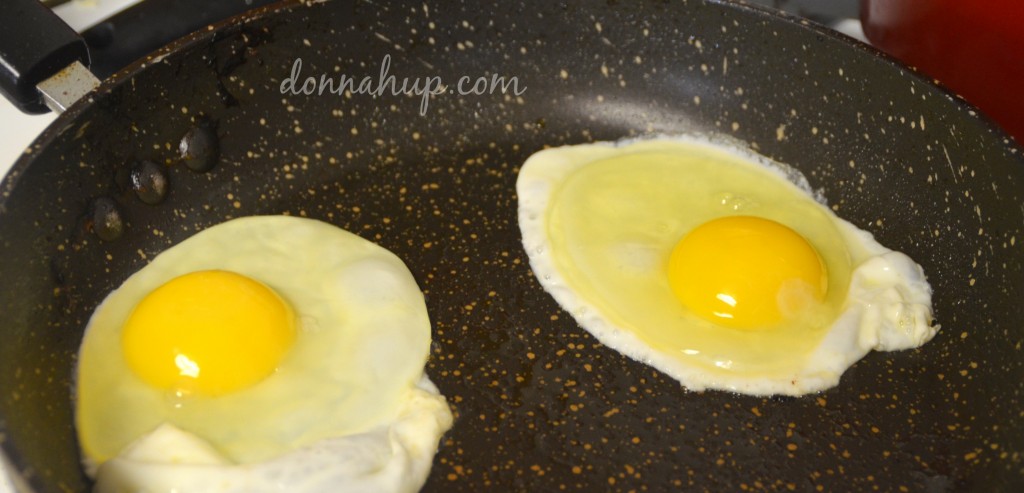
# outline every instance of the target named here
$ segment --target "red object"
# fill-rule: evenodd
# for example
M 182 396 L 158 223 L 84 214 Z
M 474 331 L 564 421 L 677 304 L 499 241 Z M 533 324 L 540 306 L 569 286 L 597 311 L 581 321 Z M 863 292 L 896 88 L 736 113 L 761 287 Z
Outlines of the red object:
M 875 46 L 940 81 L 979 108 L 1016 138 L 1018 142 L 1024 144 L 1024 0 L 861 0 L 861 18 L 866 36 Z

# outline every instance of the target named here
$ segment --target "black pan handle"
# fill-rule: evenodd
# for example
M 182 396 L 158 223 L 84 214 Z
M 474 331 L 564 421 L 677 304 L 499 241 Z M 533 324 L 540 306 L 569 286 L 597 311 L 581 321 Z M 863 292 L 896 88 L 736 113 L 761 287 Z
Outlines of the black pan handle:
M 4 24 L 0 30 L 0 92 L 25 113 L 43 113 L 49 111 L 36 85 L 79 61 L 88 68 L 90 61 L 89 51 L 84 40 L 61 19 L 37 0 L 2 0 L 0 7 L 0 23 Z
M 278 0 L 145 0 L 90 28 L 82 33 L 88 45 L 92 59 L 91 71 L 100 79 L 105 79 L 130 63 L 187 34 L 201 29 L 205 26 L 271 3 Z
M 38 0 L 0 0 L 0 92 L 25 113 L 43 113 L 50 107 L 60 111 L 99 82 L 85 68 L 89 68 L 96 77 L 105 78 L 148 53 L 186 34 L 277 0 L 148 0 L 141 2 L 83 32 L 84 40 Z M 42 86 L 36 86 L 61 71 L 65 71 Z

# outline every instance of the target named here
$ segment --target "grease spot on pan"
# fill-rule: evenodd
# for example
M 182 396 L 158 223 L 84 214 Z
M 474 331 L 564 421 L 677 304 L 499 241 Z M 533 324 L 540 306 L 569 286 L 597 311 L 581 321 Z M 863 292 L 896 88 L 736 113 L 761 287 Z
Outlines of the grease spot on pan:
M 197 172 L 206 172 L 211 170 L 218 162 L 220 155 L 220 145 L 216 130 L 216 122 L 208 120 L 202 120 L 189 129 L 181 139 L 178 148 L 180 157 L 188 168 Z
M 169 188 L 169 179 L 163 167 L 151 161 L 144 160 L 136 163 L 131 169 L 130 176 L 131 188 L 139 199 L 146 204 L 155 205 L 160 203 L 166 198 Z
M 90 220 L 89 224 L 94 234 L 102 240 L 107 241 L 113 241 L 119 238 L 124 234 L 125 224 L 120 211 L 113 200 L 107 197 L 100 197 L 93 201 L 90 213 Z

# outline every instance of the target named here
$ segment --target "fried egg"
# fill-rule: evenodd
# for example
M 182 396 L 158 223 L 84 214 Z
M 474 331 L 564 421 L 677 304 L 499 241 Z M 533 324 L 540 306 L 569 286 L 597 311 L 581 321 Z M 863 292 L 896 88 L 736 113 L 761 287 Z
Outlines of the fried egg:
M 87 472 L 95 477 L 97 492 L 137 491 L 252 492 L 416 491 L 425 481 L 441 435 L 452 426 L 452 416 L 446 402 L 424 373 L 432 333 L 422 293 L 404 263 L 390 251 L 343 230 L 315 220 L 282 216 L 256 216 L 232 220 L 204 230 L 160 254 L 106 297 L 90 320 L 80 349 L 76 383 L 76 426 Z
M 836 386 L 843 372 L 873 349 L 886 351 L 917 347 L 931 339 L 939 328 L 932 323 L 931 289 L 921 267 L 905 255 L 882 246 L 869 233 L 836 216 L 813 192 L 800 172 L 731 144 L 699 138 L 667 138 L 549 148 L 533 155 L 522 165 L 517 182 L 519 226 L 531 267 L 542 287 L 584 328 L 605 345 L 669 375 L 691 390 L 717 389 L 755 395 L 800 395 Z

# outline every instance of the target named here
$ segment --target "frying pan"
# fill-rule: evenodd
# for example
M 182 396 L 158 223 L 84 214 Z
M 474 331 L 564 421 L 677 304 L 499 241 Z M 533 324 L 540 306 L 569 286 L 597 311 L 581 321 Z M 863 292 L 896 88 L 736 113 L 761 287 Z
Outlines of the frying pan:
M 456 425 L 443 437 L 426 491 L 760 490 L 1012 491 L 1024 486 L 1022 267 L 1024 171 L 1020 147 L 957 98 L 878 53 L 815 25 L 759 8 L 721 2 L 454 2 L 398 3 L 337 0 L 323 3 L 286 2 L 192 35 L 123 70 L 61 116 L 18 161 L 0 188 L 0 276 L 4 342 L 0 348 L 0 439 L 9 464 L 33 491 L 86 491 L 72 426 L 72 376 L 77 346 L 91 312 L 107 293 L 159 252 L 206 227 L 233 217 L 257 214 L 291 214 L 327 220 L 391 249 L 406 261 L 425 293 L 435 332 L 427 372 L 454 406 Z M 920 350 L 870 354 L 844 374 L 838 388 L 794 399 L 687 391 L 672 379 L 603 347 L 559 308 L 534 279 L 519 241 L 514 184 L 518 167 L 528 155 L 547 146 L 683 131 L 732 135 L 758 152 L 801 169 L 839 215 L 914 258 L 929 274 L 940 333 Z M 399 80 L 437 76 L 454 86 L 460 77 L 516 77 L 523 93 L 437 94 L 421 116 L 419 96 L 282 94 L 281 86 L 300 57 L 302 78 L 326 73 L 377 78 L 385 55 Z M 164 200 L 146 204 L 132 186 L 132 171 L 142 160 L 159 164 L 170 185 Z M 183 160 L 178 145 L 186 135 L 192 147 Z

